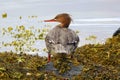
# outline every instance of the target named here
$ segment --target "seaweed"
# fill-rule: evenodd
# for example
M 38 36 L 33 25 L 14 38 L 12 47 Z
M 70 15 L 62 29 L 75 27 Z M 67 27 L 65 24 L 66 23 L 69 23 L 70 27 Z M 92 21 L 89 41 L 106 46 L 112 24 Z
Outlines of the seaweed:
M 76 57 L 81 64 L 84 65 L 83 69 L 80 75 L 79 76 L 75 76 L 74 79 L 82 78 L 80 79 L 83 80 L 90 80 L 88 79 L 93 80 L 119 80 L 120 78 L 120 35 L 118 35 L 118 36 L 110 38 L 108 38 L 104 44 L 91 44 L 85 45 L 81 47 L 76 50 L 75 55 L 77 55 L 77 57 Z
M 110 38 L 108 38 L 104 44 L 87 44 L 76 49 L 75 53 L 72 54 L 72 56 L 67 54 L 58 54 L 52 57 L 52 59 L 53 65 L 58 72 L 58 73 L 53 72 L 55 71 L 48 71 L 45 69 L 48 63 L 47 62 L 47 58 L 45 57 L 41 57 L 37 55 L 28 55 L 24 53 L 22 54 L 18 54 L 11 52 L 1 52 L 0 55 L 0 79 L 5 80 L 66 80 L 64 79 L 73 80 L 120 80 L 120 35 Z M 71 71 L 72 68 L 79 65 L 82 65 L 81 72 L 78 70 L 79 73 L 75 75 L 70 76 L 63 76 L 63 74 L 67 74 L 67 72 Z M 75 65 L 73 66 L 70 65 Z

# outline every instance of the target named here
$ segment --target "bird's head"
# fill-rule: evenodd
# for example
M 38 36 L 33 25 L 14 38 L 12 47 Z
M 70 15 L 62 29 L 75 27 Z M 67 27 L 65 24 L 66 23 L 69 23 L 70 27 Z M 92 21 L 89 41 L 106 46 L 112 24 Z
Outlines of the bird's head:
M 72 20 L 69 14 L 65 13 L 61 13 L 63 14 L 58 14 L 55 18 L 48 20 L 44 20 L 44 22 L 60 22 L 61 24 L 60 23 L 61 27 L 65 27 L 68 28 L 70 23 L 71 23 Z

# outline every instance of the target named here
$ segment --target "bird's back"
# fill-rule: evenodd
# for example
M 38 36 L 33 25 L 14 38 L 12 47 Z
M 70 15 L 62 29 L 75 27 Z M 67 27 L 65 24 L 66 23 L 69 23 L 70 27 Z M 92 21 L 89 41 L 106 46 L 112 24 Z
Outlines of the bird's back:
M 74 51 L 77 47 L 79 40 L 79 38 L 73 30 L 67 28 L 63 28 L 59 26 L 57 26 L 51 30 L 47 35 L 45 39 L 46 44 L 47 48 L 50 52 L 51 53 L 70 53 L 74 52 Z

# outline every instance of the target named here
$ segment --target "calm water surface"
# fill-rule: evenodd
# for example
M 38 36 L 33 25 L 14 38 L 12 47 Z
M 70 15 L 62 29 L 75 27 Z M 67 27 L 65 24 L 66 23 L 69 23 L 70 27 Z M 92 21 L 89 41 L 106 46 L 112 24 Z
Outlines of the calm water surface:
M 104 43 L 107 38 L 112 37 L 113 33 L 119 28 L 119 24 L 103 24 L 105 23 L 101 24 L 103 23 L 98 24 L 97 22 L 97 24 L 95 23 L 90 24 L 86 22 L 87 23 L 82 24 L 79 22 L 74 22 L 70 25 L 69 29 L 70 27 L 71 29 L 77 31 L 75 30 L 79 31 L 78 36 L 79 34 L 80 41 L 79 46 L 80 46 L 91 43 Z M 59 23 L 48 23 L 42 22 L 43 20 L 39 18 L 41 17 L 33 18 L 23 17 L 20 21 L 19 17 L 9 17 L 5 19 L 0 19 L 1 23 L 0 24 L 0 31 L 2 28 L 6 28 L 10 26 L 14 27 L 18 26 L 23 25 L 26 27 L 29 27 L 34 26 L 36 28 L 44 28 L 47 23 L 48 26 L 48 24 L 52 26 L 50 29 L 51 29 L 57 24 Z M 44 56 L 48 55 L 46 53 L 42 51 L 43 48 L 45 48 L 45 44 L 44 40 L 42 41 L 37 41 L 35 45 L 34 46 L 40 49 L 41 49 L 40 52 L 36 52 L 39 53 L 40 56 Z M 8 42 L 6 41 L 12 41 L 12 38 L 8 36 L 3 37 L 0 32 L 0 47 L 2 43 L 2 41 Z M 91 41 L 85 39 L 90 36 L 93 35 L 97 37 L 95 41 Z M 3 48 L 4 47 L 0 48 L 1 53 L 3 51 L 7 51 L 12 50 L 14 49 L 9 47 Z M 28 53 L 32 54 L 36 54 L 37 53 L 30 52 Z

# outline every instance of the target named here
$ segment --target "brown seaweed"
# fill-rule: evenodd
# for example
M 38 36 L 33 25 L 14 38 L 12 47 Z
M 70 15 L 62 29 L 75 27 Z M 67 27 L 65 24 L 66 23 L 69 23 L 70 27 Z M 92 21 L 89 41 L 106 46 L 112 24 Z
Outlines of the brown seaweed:
M 45 57 L 41 57 L 37 55 L 35 56 L 24 54 L 18 54 L 11 52 L 1 52 L 0 55 L 0 79 L 5 80 L 49 80 L 62 80 L 66 79 L 77 80 L 120 80 L 120 35 L 117 36 L 112 38 L 107 39 L 105 43 L 103 44 L 87 44 L 81 47 L 77 48 L 75 53 L 73 54 L 73 58 L 71 58 L 71 55 L 63 54 L 58 54 L 52 58 L 53 65 L 57 70 L 60 73 L 58 74 L 63 74 L 71 70 L 71 66 L 69 65 L 73 64 L 74 66 L 81 65 L 83 66 L 82 70 L 80 73 L 69 78 L 70 77 L 66 77 L 57 74 L 52 71 L 51 72 L 47 71 L 45 71 L 45 68 L 48 63 L 47 62 L 47 58 Z M 43 69 L 42 71 L 38 69 Z

